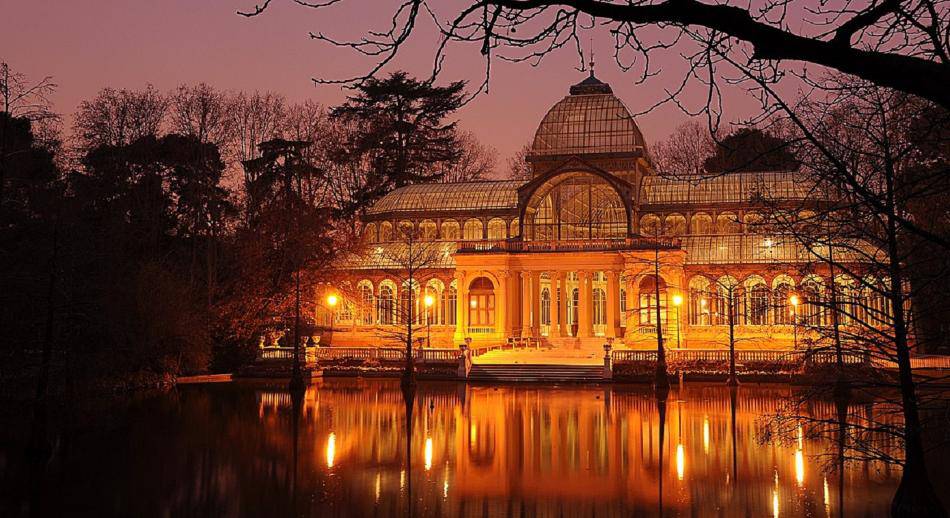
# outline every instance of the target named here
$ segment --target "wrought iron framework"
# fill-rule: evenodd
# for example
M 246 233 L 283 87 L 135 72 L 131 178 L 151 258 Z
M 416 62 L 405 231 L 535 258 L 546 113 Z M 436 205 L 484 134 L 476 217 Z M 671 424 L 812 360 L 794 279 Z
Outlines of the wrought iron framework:
M 628 206 L 614 186 L 597 175 L 585 172 L 559 174 L 535 190 L 525 207 L 522 231 L 524 240 L 539 241 L 553 241 L 603 239 L 623 239 L 628 235 L 629 223 Z

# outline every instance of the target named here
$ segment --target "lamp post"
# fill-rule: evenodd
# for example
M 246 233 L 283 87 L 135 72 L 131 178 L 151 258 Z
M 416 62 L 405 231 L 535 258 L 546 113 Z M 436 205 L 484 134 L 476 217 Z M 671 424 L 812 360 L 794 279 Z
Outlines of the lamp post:
M 330 327 L 329 325 L 331 343 L 332 341 L 332 335 L 333 331 L 335 307 L 339 301 L 338 296 L 332 293 L 326 297 L 326 303 L 329 309 L 330 317 Z
M 794 345 L 794 349 L 798 350 L 797 325 L 797 320 L 798 312 L 797 308 L 800 302 L 799 298 L 796 294 L 792 294 L 789 298 L 789 301 L 792 307 L 792 319 L 793 329 Z
M 426 295 L 424 298 L 424 303 L 426 310 L 426 315 L 427 337 L 426 343 L 428 348 L 431 348 L 431 314 L 430 309 L 434 303 L 434 298 L 430 295 Z
M 675 294 L 672 298 L 673 303 L 676 309 L 677 323 L 677 348 L 681 348 L 681 342 L 680 333 L 681 333 L 680 326 L 681 328 L 680 319 L 680 307 L 683 302 L 683 297 L 679 294 Z

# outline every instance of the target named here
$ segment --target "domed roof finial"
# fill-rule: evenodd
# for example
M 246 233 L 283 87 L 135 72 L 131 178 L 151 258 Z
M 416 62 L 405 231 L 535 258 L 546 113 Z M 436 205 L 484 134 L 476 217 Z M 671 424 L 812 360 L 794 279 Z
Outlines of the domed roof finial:
M 591 36 L 590 41 L 590 60 L 589 64 L 590 70 L 590 78 L 594 78 L 595 61 L 594 56 L 593 39 Z

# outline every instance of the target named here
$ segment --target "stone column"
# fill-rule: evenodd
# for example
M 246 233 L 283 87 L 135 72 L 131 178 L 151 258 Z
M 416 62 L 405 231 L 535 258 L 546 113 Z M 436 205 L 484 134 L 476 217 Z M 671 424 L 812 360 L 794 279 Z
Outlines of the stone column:
M 540 272 L 535 271 L 530 274 L 531 287 L 530 292 L 531 299 L 530 303 L 531 309 L 531 336 L 540 337 Z
M 456 272 L 455 276 L 457 289 L 456 310 L 456 324 L 455 341 L 460 343 L 468 335 L 468 292 L 467 275 L 463 272 Z
M 564 277 L 563 272 L 551 272 L 551 319 L 549 337 L 558 337 L 563 336 L 562 332 L 561 323 L 563 320 L 561 317 L 563 309 L 563 303 L 558 305 L 558 293 L 559 289 L 563 290 L 562 286 Z
M 531 337 L 531 287 L 530 285 L 531 279 L 529 272 L 521 272 L 521 306 L 521 337 Z
M 504 337 L 509 337 L 511 328 L 507 314 L 508 284 L 508 277 L 509 273 L 506 271 L 495 272 L 499 284 L 495 292 L 495 331 Z
M 579 303 L 578 328 L 578 337 L 590 337 L 592 329 L 591 307 L 592 303 L 591 282 L 591 276 L 589 272 L 581 271 L 578 274 Z
M 606 328 L 605 333 L 606 337 L 613 338 L 618 337 L 619 319 L 619 295 L 618 272 L 614 271 L 606 271 L 607 284 L 606 317 Z

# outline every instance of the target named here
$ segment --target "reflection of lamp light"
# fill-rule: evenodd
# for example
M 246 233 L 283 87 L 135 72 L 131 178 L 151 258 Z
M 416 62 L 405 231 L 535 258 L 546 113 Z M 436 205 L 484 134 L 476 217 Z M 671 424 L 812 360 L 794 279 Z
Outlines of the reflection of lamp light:
M 375 501 L 378 503 L 380 497 L 381 491 L 381 475 L 378 471 L 376 474 L 375 481 Z
M 779 514 L 779 509 L 778 486 L 778 473 L 776 470 L 774 477 L 774 485 L 772 495 L 773 518 L 778 518 Z
M 685 463 L 685 459 L 684 448 L 682 444 L 678 444 L 676 451 L 676 467 L 678 480 L 683 480 L 684 474 Z
M 334 465 L 335 457 L 335 433 L 331 432 L 329 435 L 326 448 L 326 457 L 327 467 L 331 469 Z
M 797 449 L 795 453 L 795 466 L 796 480 L 799 486 L 802 486 L 804 479 L 804 464 L 803 453 L 801 449 Z
M 424 468 L 427 472 L 431 469 L 432 465 L 433 450 L 432 439 L 431 437 L 427 437 L 425 442 L 424 451 Z
M 683 302 L 683 298 L 680 294 L 676 294 L 672 296 L 672 301 L 676 309 L 677 343 L 677 348 L 681 348 L 680 327 L 680 307 Z
M 476 427 L 473 423 L 470 427 L 470 443 L 474 444 L 475 442 L 476 444 L 477 436 L 477 429 Z
M 825 510 L 827 516 L 831 516 L 830 507 L 830 498 L 828 482 L 825 476 L 823 483 L 823 497 Z
M 709 448 L 709 442 L 710 436 L 709 423 L 708 416 L 704 416 L 703 429 L 703 441 L 704 453 L 708 454 Z

